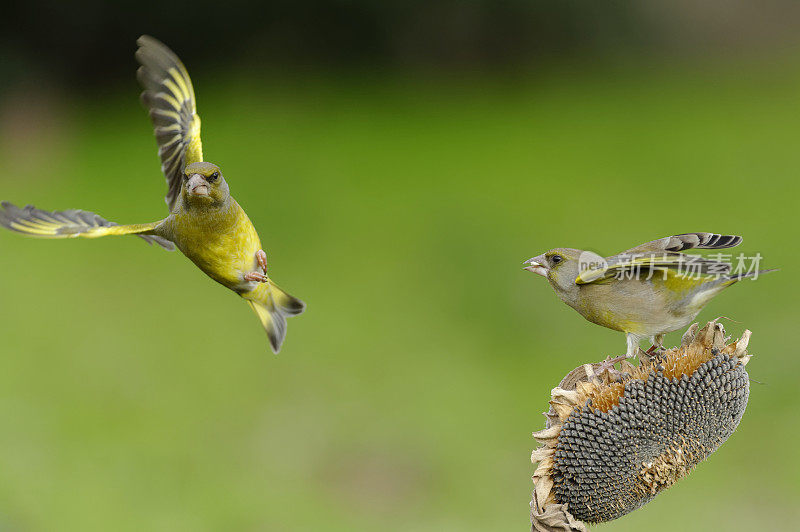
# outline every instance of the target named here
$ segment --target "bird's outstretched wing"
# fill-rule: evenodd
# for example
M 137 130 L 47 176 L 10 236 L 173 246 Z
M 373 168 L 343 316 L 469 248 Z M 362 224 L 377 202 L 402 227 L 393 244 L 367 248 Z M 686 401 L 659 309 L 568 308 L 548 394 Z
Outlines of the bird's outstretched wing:
M 30 236 L 44 238 L 72 238 L 76 237 L 93 238 L 111 235 L 119 235 L 134 234 L 151 244 L 155 243 L 168 250 L 174 250 L 173 243 L 161 237 L 147 233 L 156 228 L 160 222 L 144 224 L 120 225 L 109 221 L 94 213 L 77 209 L 50 212 L 41 210 L 30 205 L 20 208 L 8 202 L 1 202 L 0 207 L 0 225 L 17 232 Z
M 144 90 L 141 96 L 142 101 L 149 111 L 158 145 L 162 171 L 168 184 L 168 189 L 165 200 L 171 212 L 180 192 L 183 170 L 187 164 L 203 161 L 201 138 L 200 135 L 201 123 L 196 111 L 195 96 L 191 80 L 186 69 L 176 55 L 161 42 L 150 36 L 142 36 L 136 41 L 139 47 L 136 53 L 136 59 L 141 65 L 137 72 L 137 77 Z
M 695 277 L 713 275 L 725 275 L 730 273 L 731 265 L 725 262 L 682 253 L 686 249 L 722 249 L 736 246 L 741 243 L 742 237 L 734 235 L 725 235 L 710 233 L 687 233 L 663 238 L 645 243 L 608 258 L 582 270 L 574 282 L 579 285 L 603 281 L 613 278 L 636 277 L 641 279 L 650 277 L 658 271 L 677 272 L 689 277 Z

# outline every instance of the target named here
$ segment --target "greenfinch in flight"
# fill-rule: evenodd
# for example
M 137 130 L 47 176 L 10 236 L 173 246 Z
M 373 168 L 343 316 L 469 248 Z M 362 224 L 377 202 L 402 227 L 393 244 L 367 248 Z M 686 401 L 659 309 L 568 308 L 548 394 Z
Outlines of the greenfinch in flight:
M 743 239 L 739 236 L 704 233 L 688 233 L 663 238 L 643 244 L 611 257 L 604 258 L 591 252 L 568 248 L 556 248 L 524 262 L 525 269 L 547 278 L 559 298 L 590 322 L 625 333 L 627 341 L 626 358 L 633 358 L 637 353 L 641 339 L 649 338 L 654 347 L 662 347 L 664 334 L 684 328 L 691 323 L 705 305 L 725 288 L 746 277 L 753 277 L 772 270 L 731 273 L 731 263 L 682 253 L 686 249 L 722 249 L 737 246 Z
M 148 36 L 138 38 L 136 57 L 140 65 L 137 76 L 144 89 L 141 97 L 153 123 L 163 173 L 168 185 L 166 200 L 170 213 L 165 219 L 151 223 L 119 225 L 90 212 L 79 210 L 47 212 L 29 205 L 22 209 L 4 201 L 0 210 L 0 225 L 25 235 L 48 238 L 94 238 L 109 235 L 135 235 L 170 250 L 176 247 L 209 277 L 237 293 L 251 305 L 266 331 L 272 350 L 278 353 L 286 334 L 286 318 L 303 312 L 305 304 L 278 287 L 267 275 L 267 258 L 254 227 L 242 208 L 230 194 L 228 185 L 219 166 L 203 160 L 199 118 L 197 114 L 193 86 L 187 71 L 177 56 L 161 42 Z

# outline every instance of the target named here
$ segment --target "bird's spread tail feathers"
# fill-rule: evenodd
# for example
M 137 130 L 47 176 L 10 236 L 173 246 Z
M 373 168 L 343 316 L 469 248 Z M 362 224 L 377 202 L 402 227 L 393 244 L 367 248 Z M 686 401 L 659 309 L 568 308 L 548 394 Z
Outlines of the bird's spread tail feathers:
M 270 281 L 269 283 L 259 284 L 256 289 L 243 295 L 259 318 L 267 334 L 273 353 L 278 353 L 285 338 L 286 332 L 286 318 L 303 313 L 306 304 L 287 293 Z
M 118 235 L 133 234 L 142 238 L 149 243 L 155 243 L 168 250 L 173 250 L 174 246 L 170 241 L 150 233 L 160 222 L 144 224 L 120 225 L 109 221 L 94 213 L 77 209 L 50 212 L 35 208 L 31 205 L 20 208 L 8 202 L 2 202 L 0 210 L 0 225 L 17 232 L 30 236 L 44 238 L 72 238 L 76 237 L 93 238 L 110 235 Z

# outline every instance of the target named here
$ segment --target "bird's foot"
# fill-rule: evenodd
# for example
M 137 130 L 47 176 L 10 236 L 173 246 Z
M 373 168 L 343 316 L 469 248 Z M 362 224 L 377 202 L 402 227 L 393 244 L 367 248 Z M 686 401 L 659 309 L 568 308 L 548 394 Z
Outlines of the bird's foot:
M 269 281 L 267 274 L 267 260 L 266 253 L 260 248 L 255 255 L 256 260 L 261 271 L 255 271 L 246 273 L 243 277 L 245 281 L 252 281 L 265 283 Z
M 622 355 L 614 358 L 608 357 L 603 361 L 598 364 L 594 365 L 593 372 L 594 370 L 594 376 L 601 379 L 603 374 L 607 372 L 611 381 L 615 381 L 620 380 L 623 375 L 623 372 L 615 368 L 616 364 L 626 361 L 629 357 L 626 355 Z
M 249 272 L 243 275 L 245 281 L 268 282 L 269 278 L 264 274 L 260 272 Z
M 655 360 L 659 360 L 661 356 L 667 349 L 661 344 L 656 342 L 646 351 L 641 351 L 640 355 L 640 359 L 643 363 L 650 364 Z
M 264 274 L 267 274 L 267 267 L 268 269 L 267 261 L 267 257 L 265 252 L 260 248 L 256 253 L 256 259 L 258 263 Z

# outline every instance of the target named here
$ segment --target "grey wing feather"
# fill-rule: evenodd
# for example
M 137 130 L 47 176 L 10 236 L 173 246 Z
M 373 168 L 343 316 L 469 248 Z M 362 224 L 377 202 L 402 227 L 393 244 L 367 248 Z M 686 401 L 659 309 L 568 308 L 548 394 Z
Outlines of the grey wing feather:
M 670 236 L 648 242 L 627 250 L 622 254 L 634 254 L 652 252 L 679 252 L 690 249 L 721 249 L 734 247 L 740 244 L 743 240 L 741 236 L 733 235 L 726 235 L 704 232 L 698 232 L 694 233 L 688 233 Z
M 689 249 L 722 249 L 736 246 L 741 243 L 742 237 L 734 235 L 724 235 L 713 233 L 698 232 L 670 236 L 645 243 L 605 259 L 605 264 L 582 271 L 576 279 L 576 284 L 586 284 L 594 282 L 602 282 L 615 276 L 620 273 L 666 270 L 681 270 L 691 276 L 708 275 L 727 275 L 731 269 L 730 263 L 698 256 L 681 253 Z
M 681 252 L 690 249 L 720 249 L 734 247 L 743 241 L 740 236 L 698 232 L 670 236 L 648 242 L 607 258 L 602 266 L 589 269 L 581 272 L 576 279 L 576 284 L 584 284 L 606 280 L 620 273 L 639 271 L 654 271 L 667 269 L 684 271 L 689 275 L 724 275 L 730 273 L 731 267 L 730 263 L 694 255 L 685 254 Z
M 154 224 L 146 224 L 122 226 L 118 224 L 107 220 L 97 214 L 87 211 L 75 209 L 60 211 L 45 211 L 30 205 L 20 208 L 8 202 L 0 202 L 0 225 L 10 230 L 29 236 L 43 238 L 70 238 L 78 236 L 102 236 L 108 234 L 133 234 L 151 244 L 155 243 L 167 250 L 174 250 L 174 244 L 170 241 L 156 235 L 138 234 Z
M 200 119 L 196 111 L 195 96 L 191 80 L 186 69 L 178 57 L 160 41 L 148 36 L 142 36 L 137 41 L 139 47 L 136 53 L 136 59 L 141 65 L 137 72 L 137 78 L 144 89 L 141 98 L 150 115 L 158 145 L 162 171 L 168 184 L 168 189 L 165 199 L 171 212 L 180 192 L 183 171 L 187 164 L 202 161 L 202 146 L 200 136 Z

